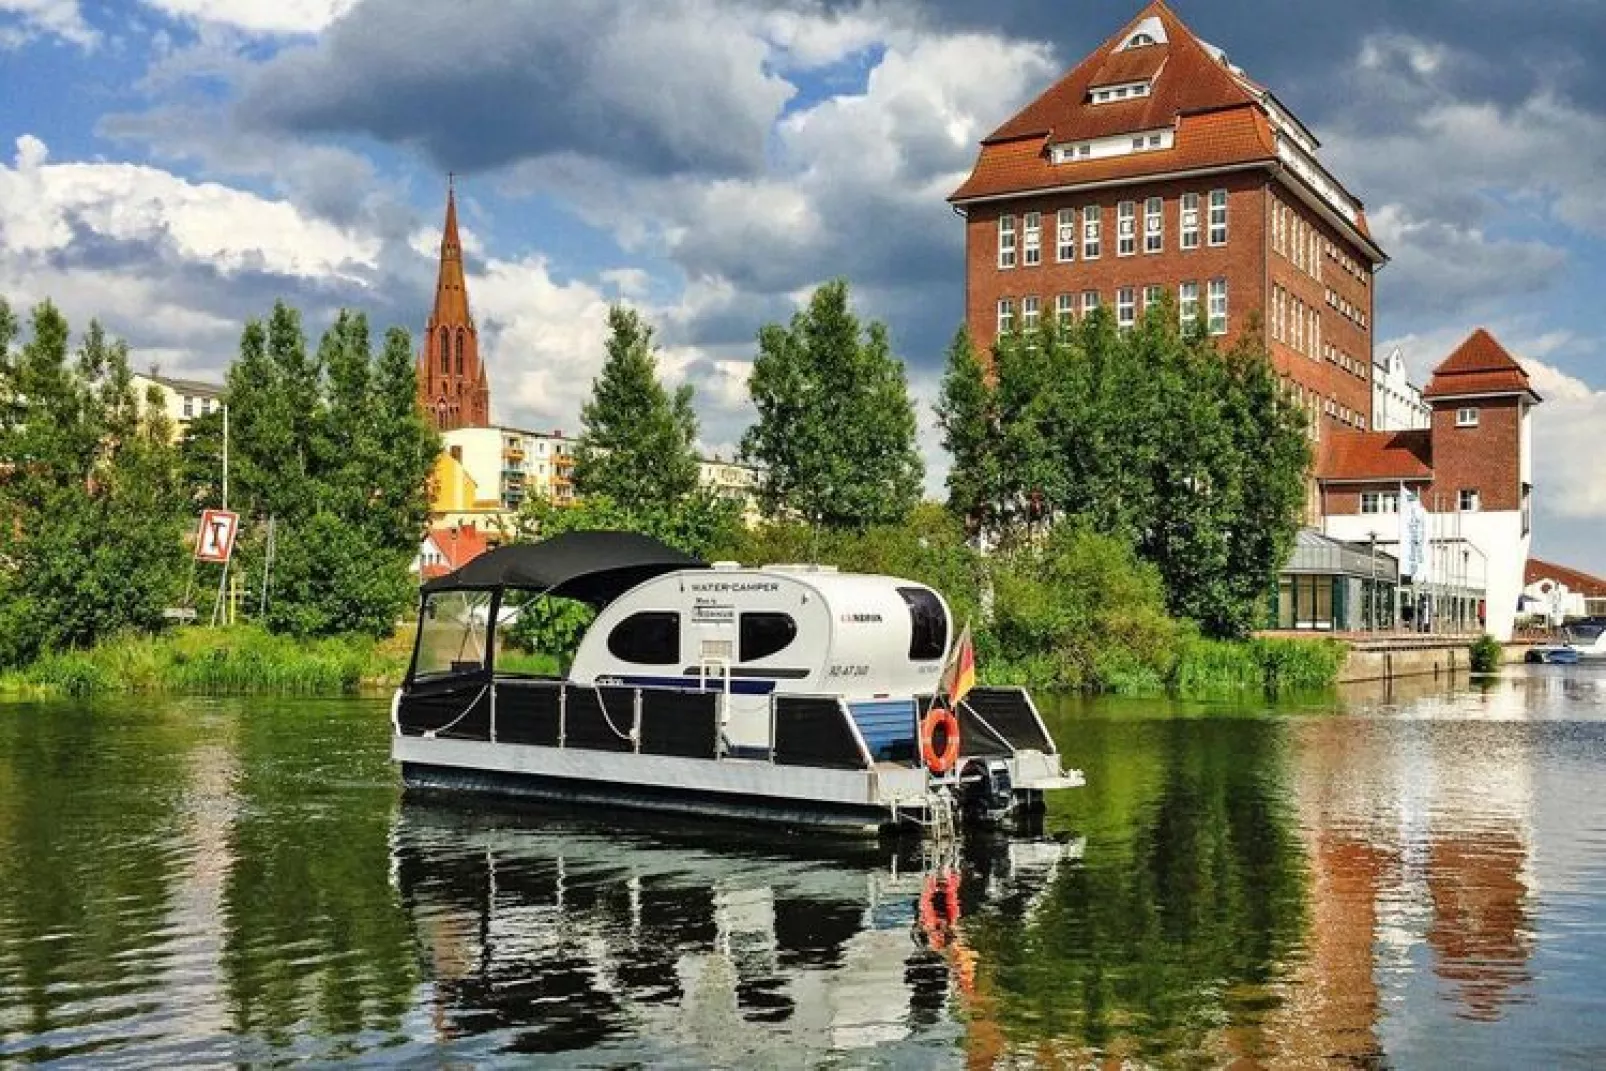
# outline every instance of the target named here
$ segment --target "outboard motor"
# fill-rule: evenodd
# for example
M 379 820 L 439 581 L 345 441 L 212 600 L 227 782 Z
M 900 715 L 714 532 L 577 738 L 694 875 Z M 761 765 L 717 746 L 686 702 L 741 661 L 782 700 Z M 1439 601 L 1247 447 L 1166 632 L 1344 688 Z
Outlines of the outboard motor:
M 962 800 L 967 817 L 996 822 L 1006 818 L 1015 803 L 1012 779 L 1007 762 L 998 759 L 988 760 L 974 758 L 966 762 L 961 772 Z

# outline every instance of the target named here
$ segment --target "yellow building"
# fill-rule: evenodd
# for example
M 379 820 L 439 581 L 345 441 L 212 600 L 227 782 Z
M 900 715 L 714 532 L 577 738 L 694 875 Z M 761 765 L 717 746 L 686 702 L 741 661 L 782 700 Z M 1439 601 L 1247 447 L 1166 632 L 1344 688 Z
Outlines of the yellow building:
M 203 381 L 160 376 L 153 372 L 133 375 L 133 387 L 142 406 L 152 387 L 160 393 L 164 412 L 174 429 L 173 436 L 175 440 L 182 437 L 192 419 L 220 410 L 224 406 L 225 388 L 220 384 Z

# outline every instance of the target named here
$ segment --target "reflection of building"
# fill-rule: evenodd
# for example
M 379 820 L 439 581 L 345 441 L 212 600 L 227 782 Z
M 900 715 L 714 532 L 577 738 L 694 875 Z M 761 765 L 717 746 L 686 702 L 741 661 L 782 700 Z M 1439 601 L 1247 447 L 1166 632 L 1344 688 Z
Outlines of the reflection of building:
M 984 350 L 1002 333 L 1107 306 L 1124 328 L 1167 293 L 1176 300 L 1181 318 L 1231 341 L 1258 315 L 1275 367 L 1322 431 L 1366 427 L 1371 407 L 1373 273 L 1387 258 L 1370 235 L 1361 203 L 1318 161 L 1319 141 L 1273 94 L 1186 27 L 1165 4 L 1155 0 L 1081 63 L 983 140 L 972 174 L 949 200 L 966 218 L 967 325 Z
M 1532 408 L 1541 401 L 1520 364 L 1487 332 L 1479 328 L 1437 367 L 1424 396 L 1431 409 L 1431 426 L 1415 430 L 1334 432 L 1323 445 L 1317 467 L 1326 536 L 1354 543 L 1376 542 L 1407 563 L 1420 557 L 1420 568 L 1403 570 L 1410 589 L 1402 588 L 1403 616 L 1410 622 L 1439 631 L 1474 631 L 1483 627 L 1502 641 L 1511 638 L 1530 543 L 1532 476 Z M 1412 539 L 1411 517 L 1420 517 L 1420 536 Z M 1419 499 L 1422 513 L 1410 507 Z
M 1497 1019 L 1530 976 L 1531 814 L 1529 735 L 1481 728 L 1495 721 L 1527 719 L 1533 699 L 1525 679 L 1515 677 L 1476 697 L 1463 692 L 1415 698 L 1412 729 L 1390 718 L 1344 718 L 1306 725 L 1296 751 L 1293 789 L 1310 861 L 1308 950 L 1287 981 L 1284 1006 L 1271 1015 L 1266 1030 L 1277 1057 L 1258 1061 L 1272 1067 L 1411 1065 L 1410 1046 L 1434 1048 L 1440 1021 Z M 1403 1004 L 1413 1010 L 1392 1022 L 1385 1009 Z
M 158 375 L 154 372 L 133 375 L 133 387 L 140 404 L 144 406 L 148 392 L 153 388 L 159 392 L 165 414 L 173 426 L 175 439 L 181 437 L 191 420 L 222 409 L 226 390 L 222 385 L 198 380 L 172 378 Z
M 477 329 L 470 311 L 455 202 L 455 191 L 449 191 L 434 306 L 425 331 L 424 342 L 417 364 L 418 398 L 434 425 L 441 430 L 469 427 L 484 427 L 490 424 L 490 400 L 488 378 L 480 357 Z

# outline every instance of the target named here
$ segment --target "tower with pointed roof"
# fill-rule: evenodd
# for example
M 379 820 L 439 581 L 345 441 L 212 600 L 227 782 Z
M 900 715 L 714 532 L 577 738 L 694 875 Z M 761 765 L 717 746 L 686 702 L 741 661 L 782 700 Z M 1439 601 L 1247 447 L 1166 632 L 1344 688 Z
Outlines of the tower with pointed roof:
M 470 310 L 455 201 L 455 183 L 449 186 L 434 307 L 427 324 L 417 367 L 419 399 L 436 428 L 442 431 L 490 426 L 490 391 L 486 371 L 480 357 L 477 330 Z
M 1521 364 L 1487 331 L 1479 327 L 1435 368 L 1423 396 L 1431 411 L 1426 429 L 1333 433 L 1316 465 L 1326 535 L 1354 544 L 1373 543 L 1404 554 L 1409 498 L 1423 505 L 1426 549 L 1419 575 L 1402 592 L 1417 621 L 1436 618 L 1468 631 L 1482 628 L 1505 641 L 1512 633 L 1531 543 L 1533 510 L 1532 425 L 1534 408 L 1542 401 Z
M 983 140 L 972 173 L 949 200 L 967 222 L 966 320 L 975 341 L 985 350 L 1003 332 L 1044 322 L 1049 317 L 1078 320 L 1095 307 L 1108 307 L 1121 327 L 1132 326 L 1169 291 L 1184 321 L 1200 323 L 1228 343 L 1258 316 L 1275 366 L 1312 416 L 1317 433 L 1371 426 L 1373 274 L 1387 259 L 1370 234 L 1362 204 L 1319 162 L 1319 140 L 1276 96 L 1196 35 L 1161 0 L 1154 0 L 1085 59 Z

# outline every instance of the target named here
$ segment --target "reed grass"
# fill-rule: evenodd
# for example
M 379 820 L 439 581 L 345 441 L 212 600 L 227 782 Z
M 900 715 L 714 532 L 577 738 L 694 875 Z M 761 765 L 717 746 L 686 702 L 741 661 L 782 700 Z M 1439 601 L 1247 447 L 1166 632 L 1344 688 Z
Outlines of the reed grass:
M 213 694 L 302 696 L 351 694 L 365 687 L 390 687 L 399 682 L 407 666 L 408 649 L 403 636 L 377 643 L 362 636 L 307 640 L 275 635 L 253 625 L 220 629 L 189 628 L 155 636 L 132 634 L 115 637 L 91 648 L 47 653 L 31 665 L 0 675 L 0 692 L 13 694 L 83 696 L 117 693 L 146 694 Z

